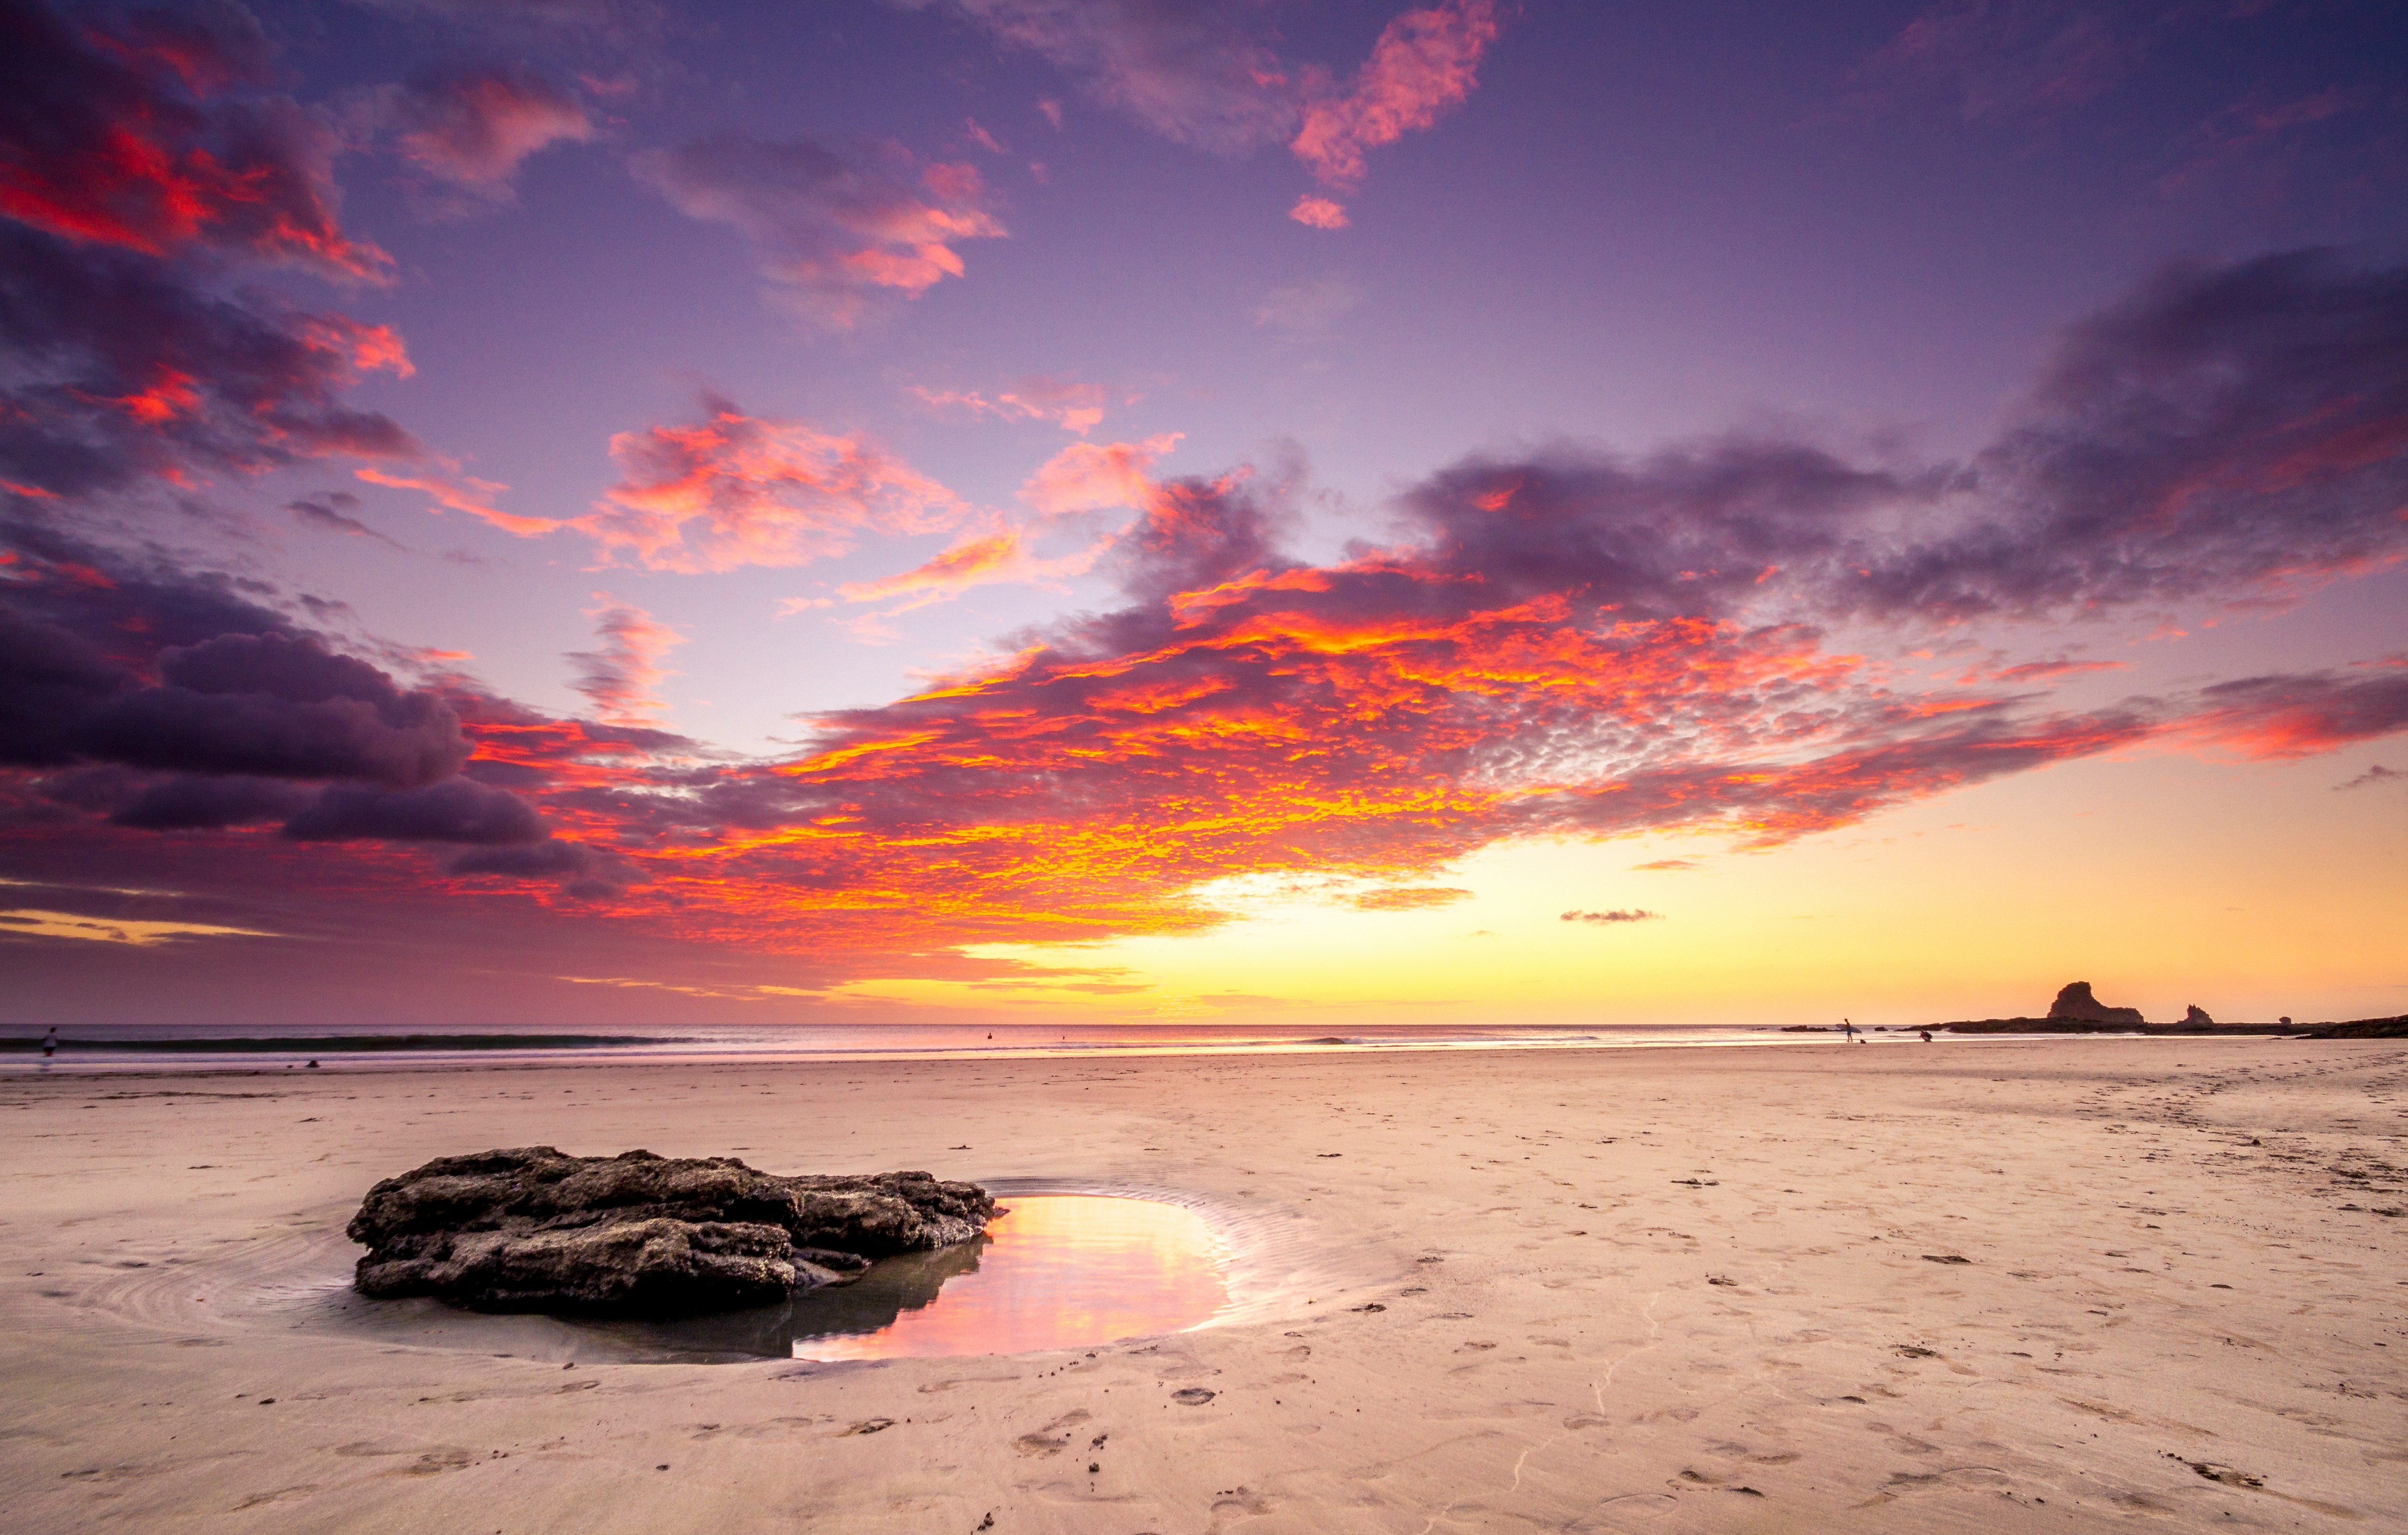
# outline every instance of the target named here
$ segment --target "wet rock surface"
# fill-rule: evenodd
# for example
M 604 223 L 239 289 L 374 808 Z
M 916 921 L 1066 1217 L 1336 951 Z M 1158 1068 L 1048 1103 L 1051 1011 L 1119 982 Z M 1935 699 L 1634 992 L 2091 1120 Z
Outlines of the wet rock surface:
M 732 1158 L 671 1159 L 637 1150 L 613 1157 L 572 1157 L 551 1147 L 530 1147 L 439 1159 L 373 1186 L 346 1233 L 369 1250 L 356 1267 L 355 1286 L 373 1298 L 428 1296 L 471 1309 L 653 1317 L 683 1315 L 775 1303 L 796 1291 L 854 1279 L 877 1258 L 947 1246 L 977 1237 L 996 1212 L 995 1199 L 975 1184 L 939 1181 L 916 1170 L 869 1175 L 771 1175 Z

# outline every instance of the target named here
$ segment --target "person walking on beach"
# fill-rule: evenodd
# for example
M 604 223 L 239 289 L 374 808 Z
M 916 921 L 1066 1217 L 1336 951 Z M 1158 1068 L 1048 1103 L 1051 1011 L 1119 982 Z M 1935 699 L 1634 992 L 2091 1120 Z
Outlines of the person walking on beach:
M 58 1041 L 57 1030 L 53 1026 L 47 1033 L 42 1041 L 42 1054 L 46 1061 L 54 1055 Z
M 1852 1022 L 1843 1017 L 1843 1033 L 1846 1042 L 1855 1042 L 1856 1033 Z

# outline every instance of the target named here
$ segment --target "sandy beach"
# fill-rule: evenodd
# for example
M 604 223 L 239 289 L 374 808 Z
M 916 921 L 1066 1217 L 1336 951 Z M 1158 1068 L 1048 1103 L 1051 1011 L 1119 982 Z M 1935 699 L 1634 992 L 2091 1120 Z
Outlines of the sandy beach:
M 11 1529 L 1104 1531 L 1799 1530 L 2408 1528 L 2407 1048 L 2382 1041 L 2081 1040 L 1770 1048 L 788 1065 L 735 1064 L 22 1077 L 0 1081 L 9 1197 L 0 1232 L 0 1506 Z M 1251 1258 L 1252 1312 L 1175 1336 L 1033 1356 L 707 1365 L 616 1362 L 532 1326 L 518 1347 L 433 1346 L 342 1324 L 336 1288 L 356 1253 L 340 1232 L 368 1184 L 439 1155 L 539 1142 L 583 1154 L 736 1155 L 774 1172 L 924 1168 L 943 1177 L 1178 1191 L 1224 1222 Z

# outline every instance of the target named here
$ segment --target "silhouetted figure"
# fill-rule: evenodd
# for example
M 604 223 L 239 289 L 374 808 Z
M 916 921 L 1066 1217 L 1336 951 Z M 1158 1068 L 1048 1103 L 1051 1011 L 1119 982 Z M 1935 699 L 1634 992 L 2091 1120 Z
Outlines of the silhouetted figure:
M 58 1043 L 57 1029 L 53 1026 L 46 1034 L 42 1041 L 42 1056 L 47 1060 L 53 1056 Z
M 1934 1038 L 1928 1029 L 1919 1030 L 1921 1040 L 1924 1042 L 1931 1042 Z

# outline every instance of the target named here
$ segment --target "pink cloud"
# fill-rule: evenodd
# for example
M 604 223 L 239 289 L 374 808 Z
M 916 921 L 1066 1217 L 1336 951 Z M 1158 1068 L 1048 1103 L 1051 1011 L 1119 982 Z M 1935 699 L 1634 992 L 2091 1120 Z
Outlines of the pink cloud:
M 599 607 L 586 610 L 586 616 L 595 620 L 600 643 L 595 651 L 569 653 L 566 658 L 579 667 L 579 676 L 570 685 L 593 701 L 595 718 L 608 724 L 638 727 L 654 726 L 667 707 L 656 690 L 671 673 L 662 663 L 667 652 L 687 638 L 640 609 L 623 604 L 604 593 L 595 593 Z
M 705 398 L 706 420 L 689 425 L 663 424 L 614 435 L 609 446 L 623 477 L 588 513 L 567 523 L 601 543 L 606 559 L 681 572 L 724 571 L 750 565 L 795 566 L 843 552 L 865 532 L 924 533 L 943 530 L 966 517 L 969 509 L 952 491 L 857 435 L 828 432 L 801 420 L 751 417 L 725 401 Z
M 1149 504 L 1155 487 L 1148 473 L 1155 462 L 1171 452 L 1185 434 L 1170 433 L 1154 436 L 1135 443 L 1077 443 L 1066 448 L 1036 471 L 1023 486 L 1019 498 L 1042 512 L 1054 515 L 1118 507 L 1140 508 Z
M 1109 398 L 1106 385 L 1040 376 L 1023 380 L 991 396 L 977 391 L 939 391 L 914 385 L 907 391 L 934 409 L 964 411 L 974 418 L 991 418 L 1002 421 L 1045 421 L 1082 437 L 1102 421 Z
M 968 165 L 924 163 L 894 145 L 847 153 L 808 139 L 777 142 L 724 134 L 674 151 L 649 151 L 630 162 L 637 176 L 689 217 L 733 225 L 753 240 L 774 300 L 801 318 L 833 330 L 856 324 L 882 293 L 915 299 L 945 279 L 963 277 L 967 266 L 954 246 L 965 240 L 1004 237 L 979 172 Z
M 1398 140 L 1405 133 L 1428 127 L 1468 97 L 1476 86 L 1478 62 L 1499 29 L 1493 0 L 1446 0 L 1445 4 L 1403 14 L 1387 24 L 1348 91 L 1310 102 L 1290 149 L 1320 180 L 1340 187 L 1357 184 L 1366 173 L 1365 151 Z
M 523 160 L 553 143 L 591 141 L 595 128 L 576 98 L 546 81 L 507 70 L 485 70 L 431 79 L 395 89 L 387 99 L 387 109 L 402 130 L 397 140 L 400 152 L 416 166 L 448 182 L 494 201 L 510 196 L 509 184 Z
M 1312 228 L 1331 230 L 1346 227 L 1350 222 L 1344 205 L 1330 199 L 1308 194 L 1300 197 L 1287 214 L 1291 220 Z
M 441 509 L 472 515 L 500 529 L 525 538 L 550 533 L 564 525 L 560 521 L 522 515 L 499 509 L 491 504 L 495 495 L 509 488 L 504 484 L 466 476 L 455 480 L 435 473 L 396 474 L 371 467 L 360 467 L 353 472 L 360 481 L 390 488 L 420 491 L 433 499 Z

